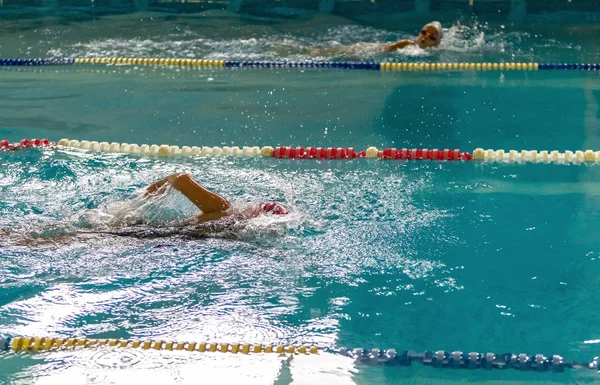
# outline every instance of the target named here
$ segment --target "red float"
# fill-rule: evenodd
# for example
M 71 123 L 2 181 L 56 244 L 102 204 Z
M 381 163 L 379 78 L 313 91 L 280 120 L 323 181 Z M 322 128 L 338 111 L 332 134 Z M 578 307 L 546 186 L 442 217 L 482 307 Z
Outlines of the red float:
M 448 152 L 449 154 L 449 150 L 448 149 L 444 149 L 443 152 L 443 158 L 442 156 L 441 160 L 447 160 L 449 159 Z
M 279 147 L 277 153 L 277 158 L 284 158 L 286 157 L 286 153 L 287 151 L 286 147 Z
M 328 148 L 328 159 L 336 159 L 337 157 L 337 149 L 335 148 Z

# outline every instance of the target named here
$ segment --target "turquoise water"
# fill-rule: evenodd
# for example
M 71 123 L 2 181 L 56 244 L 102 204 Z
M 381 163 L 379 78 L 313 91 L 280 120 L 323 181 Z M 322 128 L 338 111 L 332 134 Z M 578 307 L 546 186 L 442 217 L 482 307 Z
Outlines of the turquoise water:
M 598 166 L 513 165 L 464 163 L 413 163 L 358 160 L 343 162 L 229 158 L 161 160 L 60 149 L 0 153 L 0 259 L 0 332 L 10 334 L 223 341 L 228 342 L 318 344 L 322 346 L 560 354 L 570 359 L 589 360 L 599 354 L 598 305 L 600 197 Z M 84 66 L 67 68 L 9 69 L 0 70 L 0 138 L 15 141 L 27 136 L 184 145 L 248 145 L 426 147 L 572 150 L 600 148 L 600 80 L 598 73 L 512 72 L 385 73 L 316 69 L 230 70 Z M 221 14 L 197 19 L 147 14 L 113 17 L 87 22 L 8 23 L 0 40 L 0 56 L 163 56 L 302 59 L 310 55 L 299 45 L 324 47 L 361 42 L 383 42 L 414 33 L 418 26 L 395 29 L 359 25 L 328 17 L 302 22 L 236 18 Z M 408 368 L 368 367 L 339 356 L 281 358 L 107 350 L 26 355 L 4 355 L 0 361 L 1 383 L 196 383 L 199 378 L 256 383 L 359 383 L 527 382 L 586 383 L 598 379 L 593 372 L 538 373 L 439 370 L 416 366 Z M 448 61 L 545 61 L 592 62 L 600 59 L 592 25 L 545 26 L 491 25 L 475 20 L 447 20 L 447 41 L 438 52 L 409 51 L 403 54 L 374 54 L 363 46 L 357 55 L 375 60 Z M 241 224 L 231 233 L 193 240 L 174 237 L 142 239 L 81 232 L 142 221 L 156 226 L 194 214 L 193 206 L 173 192 L 156 204 L 140 207 L 138 193 L 156 179 L 181 170 L 232 200 L 237 207 L 255 201 L 284 200 L 294 213 L 284 218 L 263 217 Z

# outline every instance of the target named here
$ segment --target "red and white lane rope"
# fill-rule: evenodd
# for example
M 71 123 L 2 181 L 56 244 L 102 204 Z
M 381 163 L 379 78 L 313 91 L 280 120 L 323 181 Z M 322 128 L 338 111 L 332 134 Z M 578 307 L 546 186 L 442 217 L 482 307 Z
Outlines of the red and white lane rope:
M 10 143 L 5 140 L 0 141 L 0 151 L 5 150 L 11 151 L 37 147 L 44 147 L 53 146 L 111 153 L 122 153 L 153 157 L 214 157 L 223 156 L 246 157 L 266 157 L 282 159 L 312 159 L 335 160 L 363 158 L 374 159 L 399 160 L 444 161 L 473 161 L 516 163 L 538 163 L 569 164 L 600 163 L 600 151 L 587 150 L 583 151 L 511 150 L 498 150 L 478 148 L 471 153 L 455 149 L 399 149 L 395 148 L 379 149 L 375 147 L 370 147 L 362 151 L 357 151 L 353 148 L 333 147 L 326 148 L 318 147 L 311 147 L 231 146 L 184 146 L 136 144 L 62 139 L 57 143 L 52 142 L 47 139 L 24 139 L 17 143 Z
M 468 161 L 473 159 L 471 154 L 457 149 L 453 150 L 447 149 L 440 150 L 436 149 L 379 149 L 375 147 L 370 147 L 362 151 L 357 151 L 353 148 L 333 147 L 326 148 L 318 147 L 297 147 L 245 146 L 241 147 L 235 146 L 214 147 L 206 146 L 181 146 L 157 145 L 101 142 L 62 139 L 58 142 L 59 146 L 114 153 L 126 153 L 162 157 L 197 156 L 205 157 L 216 156 L 261 157 L 268 157 L 284 159 L 343 159 L 372 158 L 404 160 L 464 160 Z
M 29 140 L 27 139 L 23 139 L 18 143 L 10 143 L 6 140 L 0 140 L 0 151 L 12 151 L 19 150 L 36 147 L 47 147 L 56 145 L 57 143 L 51 142 L 47 139 L 33 139 Z

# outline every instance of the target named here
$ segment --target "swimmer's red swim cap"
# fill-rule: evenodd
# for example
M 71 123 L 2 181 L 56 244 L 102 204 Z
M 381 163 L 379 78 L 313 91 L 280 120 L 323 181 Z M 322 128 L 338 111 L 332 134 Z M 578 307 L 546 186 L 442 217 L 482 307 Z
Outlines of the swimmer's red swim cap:
M 281 204 L 275 202 L 271 202 L 262 205 L 262 209 L 263 211 L 268 213 L 269 212 L 273 214 L 281 215 L 285 215 L 289 213 Z

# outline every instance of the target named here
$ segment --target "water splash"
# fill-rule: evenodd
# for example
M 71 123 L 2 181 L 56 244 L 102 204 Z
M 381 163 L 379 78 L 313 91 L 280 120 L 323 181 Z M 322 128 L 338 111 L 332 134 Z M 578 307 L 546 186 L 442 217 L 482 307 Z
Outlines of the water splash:
M 131 226 L 143 224 L 153 225 L 174 223 L 194 215 L 195 206 L 171 188 L 168 188 L 165 194 L 157 197 L 149 196 L 144 198 L 144 190 L 137 192 L 129 199 L 122 200 L 118 199 L 107 202 L 103 204 L 97 209 L 86 210 L 77 213 L 72 216 L 70 221 L 82 227 L 97 228 L 113 228 Z

